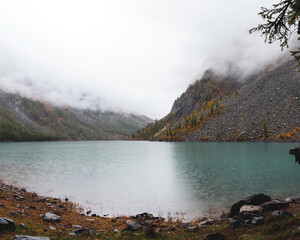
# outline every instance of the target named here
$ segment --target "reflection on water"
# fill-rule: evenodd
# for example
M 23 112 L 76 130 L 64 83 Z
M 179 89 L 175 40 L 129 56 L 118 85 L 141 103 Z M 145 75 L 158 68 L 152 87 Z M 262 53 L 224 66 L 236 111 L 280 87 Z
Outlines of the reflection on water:
M 122 215 L 134 214 L 146 211 L 162 215 L 181 213 L 186 213 L 187 218 L 200 216 L 209 209 L 223 209 L 230 206 L 234 202 L 249 195 L 260 192 L 276 197 L 284 197 L 292 195 L 299 195 L 300 186 L 296 184 L 300 179 L 300 167 L 294 164 L 293 157 L 288 154 L 289 149 L 298 145 L 291 143 L 170 143 L 145 142 L 103 141 L 99 142 L 71 142 L 27 143 L 0 143 L 0 176 L 4 181 L 14 182 L 29 189 L 46 195 L 63 197 L 67 196 L 99 214 Z

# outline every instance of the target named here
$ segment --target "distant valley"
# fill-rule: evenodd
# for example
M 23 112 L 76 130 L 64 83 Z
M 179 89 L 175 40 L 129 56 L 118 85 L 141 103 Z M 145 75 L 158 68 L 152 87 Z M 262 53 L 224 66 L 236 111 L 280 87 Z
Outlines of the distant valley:
M 17 94 L 13 94 L 0 91 L 0 141 L 42 141 L 65 140 L 108 140 L 127 139 L 135 132 L 149 123 L 154 121 L 146 116 L 124 113 L 120 113 L 109 111 L 97 111 L 67 107 L 58 107 L 42 101 L 26 98 Z

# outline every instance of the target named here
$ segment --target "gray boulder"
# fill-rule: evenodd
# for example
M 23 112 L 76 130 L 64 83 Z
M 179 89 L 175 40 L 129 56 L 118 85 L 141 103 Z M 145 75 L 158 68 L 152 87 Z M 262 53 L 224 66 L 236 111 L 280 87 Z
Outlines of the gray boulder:
M 234 217 L 229 219 L 228 223 L 229 227 L 234 229 L 240 227 L 243 223 L 242 219 L 240 217 L 236 216 Z
M 49 213 L 49 212 L 43 215 L 43 220 L 49 222 L 60 222 L 61 218 L 61 217 L 53 213 Z
M 131 231 L 131 232 L 140 230 L 142 227 L 140 224 L 132 222 L 133 221 L 128 220 L 127 222 L 126 220 L 127 226 L 121 231 Z
M 20 235 L 16 235 L 15 237 L 14 235 L 14 240 L 49 240 L 51 239 L 47 237 L 37 236 L 30 236 Z
M 251 221 L 251 224 L 256 225 L 260 225 L 264 224 L 264 220 L 262 216 L 257 216 L 259 217 L 253 217 Z
M 300 197 L 288 197 L 290 198 L 286 198 L 285 201 L 289 203 L 293 203 L 300 204 Z
M 0 217 L 0 231 L 11 231 L 15 230 L 15 225 L 14 221 L 8 218 Z
M 240 214 L 242 218 L 246 219 L 250 219 L 254 216 L 256 215 L 260 216 L 261 215 L 263 210 L 262 207 L 253 205 L 243 205 L 240 210 Z
M 281 218 L 289 217 L 293 217 L 293 216 L 290 212 L 283 210 L 277 210 L 273 212 L 272 211 L 272 216 L 278 217 Z
M 85 229 L 80 225 L 72 225 L 73 229 L 73 232 L 76 234 L 78 234 L 84 231 Z
M 263 212 L 265 212 L 277 210 L 284 208 L 287 208 L 289 205 L 289 203 L 285 201 L 275 200 L 272 201 L 263 203 L 261 206 L 263 210 Z

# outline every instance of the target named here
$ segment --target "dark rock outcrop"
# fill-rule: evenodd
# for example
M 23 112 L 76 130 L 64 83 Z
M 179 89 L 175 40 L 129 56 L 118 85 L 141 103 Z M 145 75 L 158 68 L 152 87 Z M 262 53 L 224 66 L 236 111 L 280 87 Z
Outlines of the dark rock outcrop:
M 230 228 L 231 228 L 235 229 L 239 227 L 243 224 L 243 220 L 238 216 L 234 216 L 234 217 L 229 219 L 228 223 Z
M 229 215 L 231 217 L 238 215 L 239 215 L 240 210 L 243 205 L 260 205 L 266 202 L 272 201 L 271 200 L 271 198 L 265 194 L 259 193 L 246 198 L 234 204 L 231 208 Z
M 300 164 L 300 147 L 296 148 L 294 148 L 289 151 L 289 155 L 290 154 L 295 156 L 295 163 L 299 162 L 297 163 Z
M 289 203 L 285 201 L 273 200 L 275 201 L 266 202 L 261 205 L 261 206 L 263 210 L 263 212 L 278 210 L 284 208 L 288 207 L 289 205 Z
M 8 218 L 0 217 L 0 231 L 11 231 L 15 230 L 15 225 L 14 221 Z
M 211 233 L 213 234 L 208 234 L 205 239 L 206 240 L 225 240 L 225 236 L 223 234 L 219 233 Z

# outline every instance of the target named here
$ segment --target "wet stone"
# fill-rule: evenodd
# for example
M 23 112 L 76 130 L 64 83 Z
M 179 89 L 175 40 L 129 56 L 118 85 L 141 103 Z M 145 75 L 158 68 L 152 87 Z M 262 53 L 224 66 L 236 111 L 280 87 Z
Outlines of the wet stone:
M 14 240 L 49 240 L 51 239 L 47 237 L 37 236 L 30 236 L 20 235 L 16 235 L 15 237 L 14 235 Z

